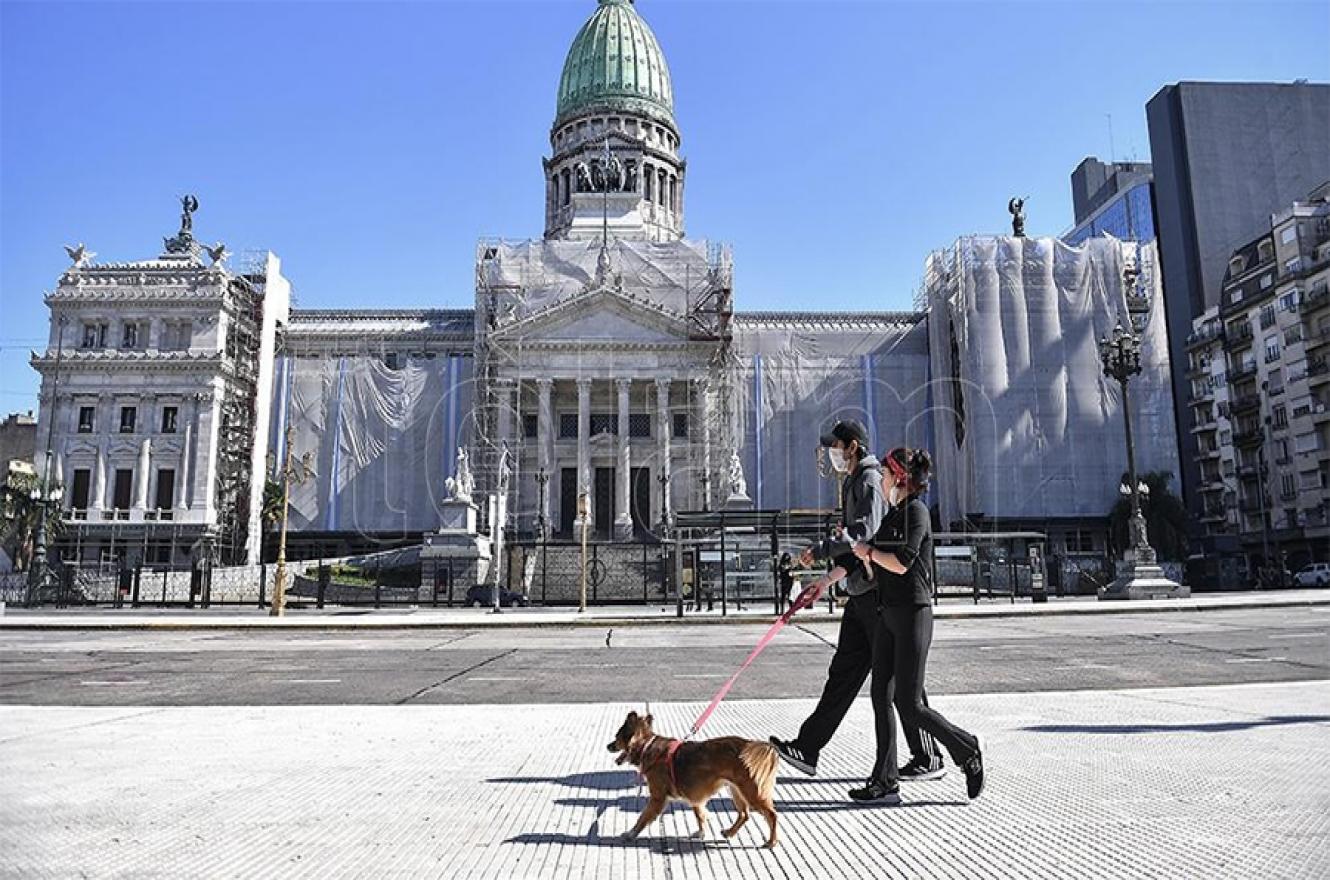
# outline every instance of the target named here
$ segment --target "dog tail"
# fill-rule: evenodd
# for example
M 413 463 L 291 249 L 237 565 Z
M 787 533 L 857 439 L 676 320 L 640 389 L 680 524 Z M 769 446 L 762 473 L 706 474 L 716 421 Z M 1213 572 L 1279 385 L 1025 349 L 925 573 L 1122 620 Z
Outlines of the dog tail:
M 779 762 L 778 755 L 774 747 L 770 743 L 750 742 L 743 746 L 740 752 L 740 760 L 749 772 L 761 796 L 769 801 L 773 795 Z

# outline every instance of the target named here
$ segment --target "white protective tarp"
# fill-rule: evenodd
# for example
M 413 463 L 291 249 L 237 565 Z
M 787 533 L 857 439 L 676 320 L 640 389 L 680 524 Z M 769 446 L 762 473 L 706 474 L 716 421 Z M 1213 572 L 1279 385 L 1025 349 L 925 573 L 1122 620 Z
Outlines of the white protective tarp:
M 820 316 L 806 314 L 784 318 L 746 318 L 741 312 L 735 319 L 736 377 L 732 410 L 750 497 L 759 508 L 827 508 L 836 506 L 836 481 L 818 476 L 815 457 L 819 435 L 840 419 L 859 419 L 868 430 L 873 451 L 879 454 L 894 446 L 929 444 L 927 332 L 921 316 L 907 314 L 860 316 L 830 313 Z
M 1106 515 L 1116 501 L 1120 478 L 1127 467 L 1120 389 L 1116 381 L 1104 376 L 1097 342 L 1118 323 L 1129 323 L 1122 279 L 1124 253 L 1138 246 L 1106 237 L 1090 239 L 1077 248 L 1049 238 L 969 237 L 930 258 L 927 274 L 931 364 L 935 379 L 934 452 L 938 473 L 935 495 L 945 525 L 967 516 L 1034 518 Z M 1140 249 L 1139 263 L 1149 287 L 1151 304 L 1142 332 L 1141 374 L 1130 380 L 1129 391 L 1138 474 L 1159 469 L 1178 474 L 1177 446 L 1160 275 L 1152 244 Z
M 457 447 L 469 441 L 472 414 L 472 356 L 456 355 L 402 359 L 399 370 L 386 366 L 381 358 L 367 355 L 281 357 L 277 364 L 272 442 L 275 462 L 283 459 L 287 423 L 294 427 L 292 452 L 297 458 L 308 453 L 315 473 L 310 480 L 292 487 L 290 521 L 291 530 L 365 533 L 422 531 L 439 527 L 438 502 L 447 496 L 443 481 L 454 473 Z
M 478 271 L 478 290 L 500 291 L 501 321 L 520 319 L 587 288 L 596 277 L 601 244 L 598 240 L 532 240 L 482 245 Z M 626 290 L 683 315 L 700 291 L 705 290 L 711 265 L 709 253 L 718 261 L 721 251 L 704 240 L 656 242 L 617 239 L 610 242 L 611 274 Z M 487 305 L 478 301 L 478 309 Z

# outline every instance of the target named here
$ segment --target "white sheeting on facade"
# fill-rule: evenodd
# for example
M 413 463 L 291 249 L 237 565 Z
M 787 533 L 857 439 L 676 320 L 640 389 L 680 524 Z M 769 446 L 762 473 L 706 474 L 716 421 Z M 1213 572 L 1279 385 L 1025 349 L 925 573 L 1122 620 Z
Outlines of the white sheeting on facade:
M 896 445 L 922 445 L 929 442 L 927 410 L 928 341 L 925 326 L 918 316 L 903 315 L 894 320 L 884 315 L 868 319 L 830 313 L 824 316 L 759 317 L 737 314 L 735 321 L 735 350 L 738 358 L 732 410 L 750 496 L 760 508 L 835 507 L 835 481 L 819 478 L 814 465 L 819 435 L 840 419 L 858 419 L 868 427 L 873 450 L 879 454 Z
M 595 279 L 601 241 L 532 240 L 484 245 L 478 267 L 480 289 L 517 291 L 500 295 L 500 317 L 504 321 L 526 317 L 566 297 L 581 292 Z M 682 314 L 699 292 L 705 289 L 710 268 L 709 252 L 720 253 L 705 240 L 658 242 L 612 239 L 609 248 L 613 274 L 622 281 L 624 289 Z
M 1104 237 L 1073 248 L 1057 240 L 969 236 L 930 258 L 928 268 L 929 335 L 934 391 L 935 462 L 939 473 L 934 496 L 946 525 L 964 516 L 1009 517 L 1104 516 L 1116 501 L 1127 458 L 1118 382 L 1103 375 L 1097 341 L 1120 321 L 1126 327 L 1128 316 L 1121 276 L 1124 252 L 1137 246 Z M 1151 286 L 1151 309 L 1143 325 L 1142 374 L 1130 381 L 1129 392 L 1138 472 L 1161 470 L 1179 473 L 1162 293 L 1153 244 L 1141 248 L 1141 262 Z
M 284 451 L 286 424 L 294 426 L 292 454 L 296 457 L 309 453 L 315 477 L 291 489 L 290 528 L 297 531 L 390 532 L 437 529 L 440 519 L 438 504 L 446 495 L 444 480 L 454 472 L 457 446 L 466 444 L 470 433 L 472 357 L 460 355 L 402 359 L 400 370 L 387 367 L 379 357 L 359 356 L 285 357 L 280 361 L 275 386 L 273 444 L 277 462 Z

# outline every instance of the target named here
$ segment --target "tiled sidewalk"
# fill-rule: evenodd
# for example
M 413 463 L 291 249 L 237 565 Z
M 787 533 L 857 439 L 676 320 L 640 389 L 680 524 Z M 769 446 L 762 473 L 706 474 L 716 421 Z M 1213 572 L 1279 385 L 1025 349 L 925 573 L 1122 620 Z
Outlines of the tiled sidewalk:
M 776 788 L 783 843 L 774 853 L 760 850 L 763 821 L 755 816 L 734 843 L 691 841 L 692 813 L 678 806 L 633 845 L 615 839 L 633 822 L 643 801 L 632 774 L 613 766 L 607 743 L 629 705 L 368 707 L 364 706 L 120 709 L 0 707 L 0 874 L 9 877 L 372 877 L 777 878 L 918 876 L 931 877 L 1324 877 L 1330 874 L 1330 682 L 1202 688 L 942 697 L 935 702 L 952 720 L 983 735 L 991 782 L 983 798 L 967 804 L 960 774 L 908 787 L 902 808 L 860 808 L 843 797 L 871 763 L 870 706 L 860 700 L 826 754 L 817 779 L 786 772 Z M 806 700 L 726 702 L 709 723 L 707 734 L 791 734 L 811 704 Z M 663 732 L 685 731 L 700 705 L 652 705 Z M 716 836 L 730 816 L 728 802 L 716 801 L 711 822 Z

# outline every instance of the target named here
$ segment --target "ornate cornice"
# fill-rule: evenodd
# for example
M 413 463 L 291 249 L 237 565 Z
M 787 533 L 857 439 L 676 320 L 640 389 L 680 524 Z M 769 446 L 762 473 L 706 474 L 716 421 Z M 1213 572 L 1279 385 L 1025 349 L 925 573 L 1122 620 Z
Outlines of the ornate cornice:
M 63 353 L 60 365 L 61 370 L 90 371 L 116 371 L 141 370 L 146 367 L 161 371 L 174 372 L 209 370 L 221 370 L 224 366 L 224 356 L 219 352 L 174 352 L 99 350 L 93 351 L 75 350 Z M 37 370 L 55 369 L 56 352 L 49 350 L 45 354 L 31 353 L 30 364 Z
M 885 311 L 881 312 L 835 312 L 769 311 L 740 312 L 735 311 L 733 320 L 736 327 L 757 326 L 807 327 L 811 329 L 871 329 L 885 327 L 911 326 L 925 320 L 926 312 Z

